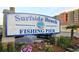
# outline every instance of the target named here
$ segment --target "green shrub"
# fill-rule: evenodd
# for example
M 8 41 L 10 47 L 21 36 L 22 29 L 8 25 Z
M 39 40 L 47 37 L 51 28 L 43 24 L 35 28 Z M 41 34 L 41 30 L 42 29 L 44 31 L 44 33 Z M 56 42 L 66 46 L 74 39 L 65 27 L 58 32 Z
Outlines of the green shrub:
M 47 39 L 47 42 L 51 44 L 55 44 L 55 37 L 49 37 L 49 39 Z
M 46 52 L 53 52 L 53 48 L 51 46 L 47 45 L 45 45 L 44 50 Z
M 47 52 L 53 52 L 53 49 L 50 47 L 48 47 Z
M 2 52 L 2 43 L 0 41 L 0 52 Z
M 64 48 L 66 48 L 72 44 L 72 42 L 70 38 L 68 37 L 60 36 L 60 38 L 58 40 L 58 45 L 59 45 Z
M 55 37 L 52 37 L 50 40 L 50 42 L 51 44 L 55 44 Z
M 2 43 L 2 50 L 3 52 L 7 52 L 7 43 Z
M 7 45 L 7 51 L 10 52 L 14 52 L 15 50 L 15 43 L 13 42 L 9 42 Z
M 26 44 L 27 43 L 25 43 L 19 42 L 21 43 L 16 43 L 15 46 L 16 51 L 19 52 L 20 51 L 22 46 Z

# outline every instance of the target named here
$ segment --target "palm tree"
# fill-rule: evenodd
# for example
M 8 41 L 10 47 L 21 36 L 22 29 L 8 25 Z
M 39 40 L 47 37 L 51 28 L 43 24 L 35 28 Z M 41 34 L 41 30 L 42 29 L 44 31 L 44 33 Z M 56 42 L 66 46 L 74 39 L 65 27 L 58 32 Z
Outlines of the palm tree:
M 71 39 L 73 39 L 74 33 L 74 29 L 75 31 L 78 27 L 79 29 L 79 26 L 77 25 L 73 25 L 71 26 L 67 26 L 66 29 L 71 29 Z

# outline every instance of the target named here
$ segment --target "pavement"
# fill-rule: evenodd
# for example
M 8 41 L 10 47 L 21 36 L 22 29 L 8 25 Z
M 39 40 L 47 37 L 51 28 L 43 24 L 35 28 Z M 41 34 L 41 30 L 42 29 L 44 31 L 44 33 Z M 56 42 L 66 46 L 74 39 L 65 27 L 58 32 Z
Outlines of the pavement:
M 18 38 L 17 37 L 15 41 L 16 43 L 20 42 L 24 42 L 29 43 L 33 42 L 37 39 L 36 36 L 23 36 L 25 37 Z
M 71 35 L 71 33 L 69 32 L 62 32 L 58 34 L 55 35 L 57 36 L 61 36 L 59 35 L 63 36 L 67 36 L 70 37 Z M 79 32 L 75 32 L 74 35 L 74 36 L 79 37 Z

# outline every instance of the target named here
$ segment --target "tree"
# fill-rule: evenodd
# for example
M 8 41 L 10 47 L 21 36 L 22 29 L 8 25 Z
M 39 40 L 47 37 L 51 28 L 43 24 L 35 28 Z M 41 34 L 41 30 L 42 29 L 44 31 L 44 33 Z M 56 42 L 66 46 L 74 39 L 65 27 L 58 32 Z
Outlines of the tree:
M 74 29 L 75 31 L 78 27 L 79 29 L 79 26 L 77 25 L 73 25 L 71 26 L 67 26 L 66 29 L 71 29 L 71 39 L 73 39 L 74 33 Z

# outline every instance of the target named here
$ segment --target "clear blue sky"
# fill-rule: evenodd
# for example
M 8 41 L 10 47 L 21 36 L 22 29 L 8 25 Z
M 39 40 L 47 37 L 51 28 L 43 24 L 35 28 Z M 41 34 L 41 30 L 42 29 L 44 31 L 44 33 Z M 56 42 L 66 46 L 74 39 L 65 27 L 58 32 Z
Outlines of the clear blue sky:
M 15 10 L 16 12 L 25 13 L 30 13 L 41 14 L 50 16 L 54 16 L 63 12 L 77 8 L 75 7 L 16 7 Z M 2 14 L 3 10 L 4 9 L 9 9 L 9 7 L 0 7 L 0 25 L 4 24 L 3 23 L 3 12 Z

